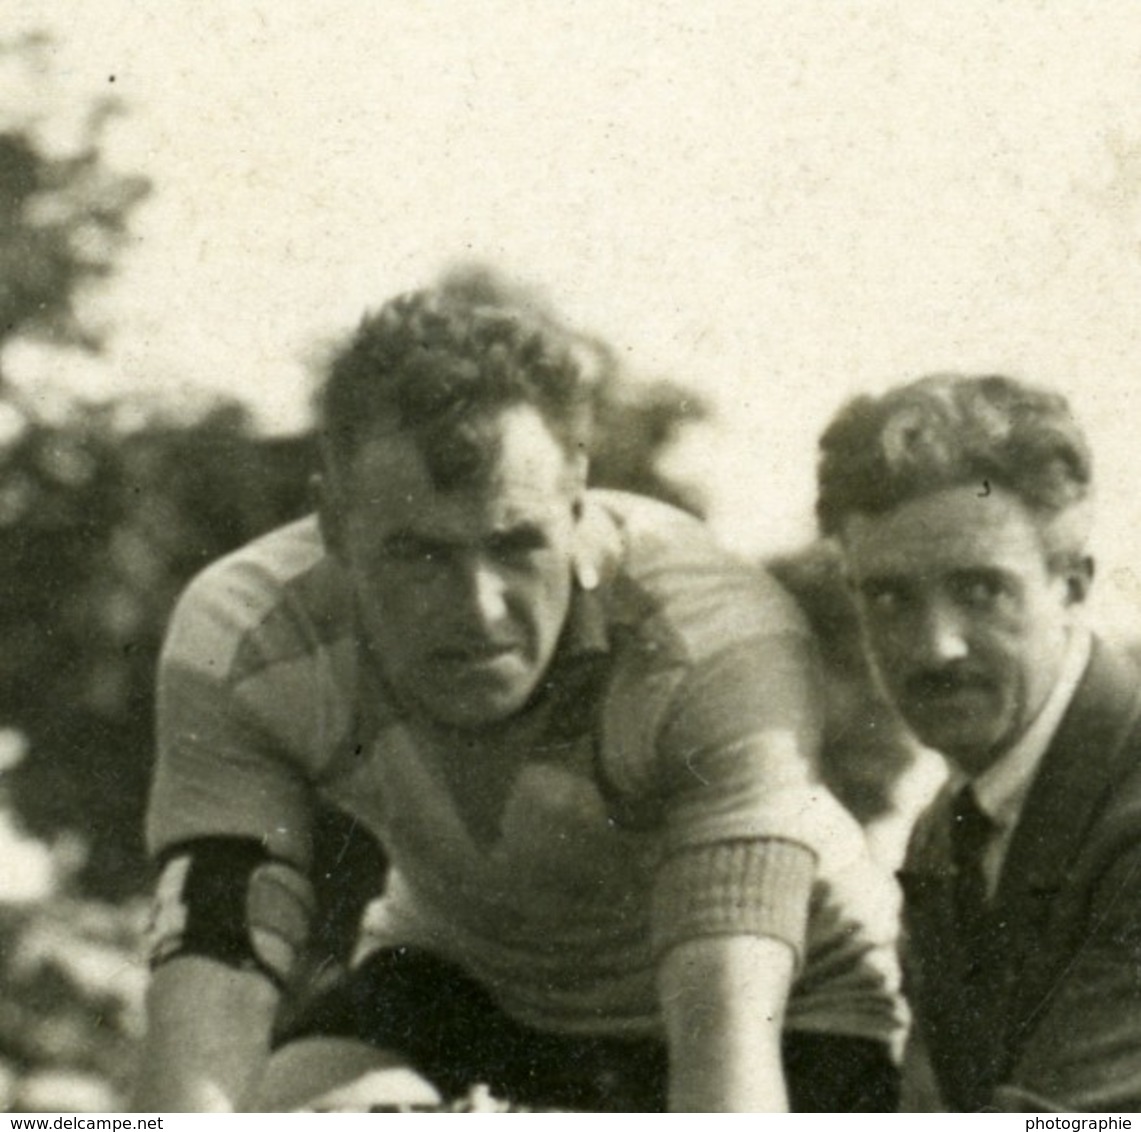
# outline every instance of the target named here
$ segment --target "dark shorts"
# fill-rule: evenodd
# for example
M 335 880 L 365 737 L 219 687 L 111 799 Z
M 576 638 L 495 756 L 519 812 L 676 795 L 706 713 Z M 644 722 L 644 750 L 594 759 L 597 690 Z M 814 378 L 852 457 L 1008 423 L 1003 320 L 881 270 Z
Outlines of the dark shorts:
M 338 985 L 317 998 L 278 1037 L 276 1044 L 317 1036 L 354 1038 L 404 1056 L 450 1100 L 465 1095 L 473 1084 L 485 1083 L 494 1095 L 524 1107 L 592 1112 L 666 1112 L 668 1067 L 665 1045 L 657 1040 L 562 1035 L 542 1032 L 506 1017 L 482 987 L 455 966 L 420 950 L 399 948 L 376 953 Z M 789 1032 L 785 1035 L 782 1052 L 793 1112 L 893 1112 L 898 1105 L 898 1072 L 884 1043 L 856 1037 Z

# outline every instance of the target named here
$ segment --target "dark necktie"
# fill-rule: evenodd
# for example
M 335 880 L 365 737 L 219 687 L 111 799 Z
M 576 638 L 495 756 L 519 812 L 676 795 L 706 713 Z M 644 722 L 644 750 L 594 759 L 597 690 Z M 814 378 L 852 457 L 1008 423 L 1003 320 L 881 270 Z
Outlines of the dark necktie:
M 974 791 L 968 783 L 954 796 L 952 809 L 951 850 L 955 873 L 954 898 L 961 935 L 969 953 L 975 959 L 986 938 L 987 930 L 988 888 L 983 863 L 984 852 L 997 830 L 997 825 L 979 806 Z
M 954 983 L 954 999 L 950 1015 L 945 1018 L 947 1042 L 952 1053 L 954 1088 L 965 1111 L 976 1111 L 985 1101 L 993 1087 L 996 1068 L 993 976 L 996 972 L 997 933 L 988 910 L 988 890 L 983 865 L 983 855 L 998 827 L 982 810 L 969 784 L 954 796 L 951 813 L 950 849 L 955 870 L 953 894 L 958 941 L 958 977 Z

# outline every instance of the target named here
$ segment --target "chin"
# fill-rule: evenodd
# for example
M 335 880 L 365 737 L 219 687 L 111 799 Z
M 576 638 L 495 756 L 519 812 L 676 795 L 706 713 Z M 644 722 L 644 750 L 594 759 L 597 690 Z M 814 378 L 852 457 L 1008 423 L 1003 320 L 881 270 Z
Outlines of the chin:
M 944 755 L 968 770 L 978 765 L 983 770 L 994 761 L 1010 731 L 1007 721 L 994 715 L 992 711 L 970 711 L 967 707 L 924 708 L 903 714 L 912 732 L 923 745 Z
M 529 695 L 528 691 L 511 690 L 497 694 L 468 697 L 456 694 L 436 696 L 431 702 L 421 700 L 422 707 L 430 718 L 448 726 L 464 729 L 478 729 L 502 724 L 520 712 L 526 705 Z
M 982 774 L 1001 758 L 1008 748 L 1000 734 L 989 731 L 984 733 L 974 732 L 935 737 L 927 744 L 941 753 L 963 771 L 972 777 Z

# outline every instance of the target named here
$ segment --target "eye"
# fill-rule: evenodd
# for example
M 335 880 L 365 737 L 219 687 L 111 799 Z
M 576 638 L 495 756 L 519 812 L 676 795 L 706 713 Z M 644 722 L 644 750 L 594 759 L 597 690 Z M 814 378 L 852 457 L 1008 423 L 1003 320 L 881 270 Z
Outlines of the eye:
M 891 615 L 901 612 L 905 606 L 908 596 L 905 587 L 896 582 L 884 580 L 869 580 L 861 585 L 859 591 L 866 608 L 875 615 Z
M 987 573 L 976 573 L 972 572 L 952 577 L 950 584 L 951 595 L 962 607 L 983 611 L 992 609 L 1006 594 L 1007 589 L 1001 577 Z
M 522 561 L 531 555 L 547 548 L 548 544 L 547 537 L 541 529 L 528 526 L 493 534 L 487 541 L 487 550 L 497 560 L 508 563 Z

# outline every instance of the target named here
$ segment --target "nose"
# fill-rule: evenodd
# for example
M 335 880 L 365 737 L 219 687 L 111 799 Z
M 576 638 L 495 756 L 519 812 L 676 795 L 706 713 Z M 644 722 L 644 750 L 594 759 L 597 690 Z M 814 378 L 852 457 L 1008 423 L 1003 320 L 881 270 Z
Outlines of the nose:
M 502 623 L 507 613 L 507 589 L 505 581 L 493 565 L 486 562 L 476 561 L 469 566 L 467 585 L 467 602 L 468 610 L 479 629 L 486 631 L 494 629 Z
M 952 604 L 941 601 L 933 601 L 928 605 L 915 629 L 916 636 L 913 645 L 926 664 L 942 665 L 966 658 L 969 649 L 961 617 Z

